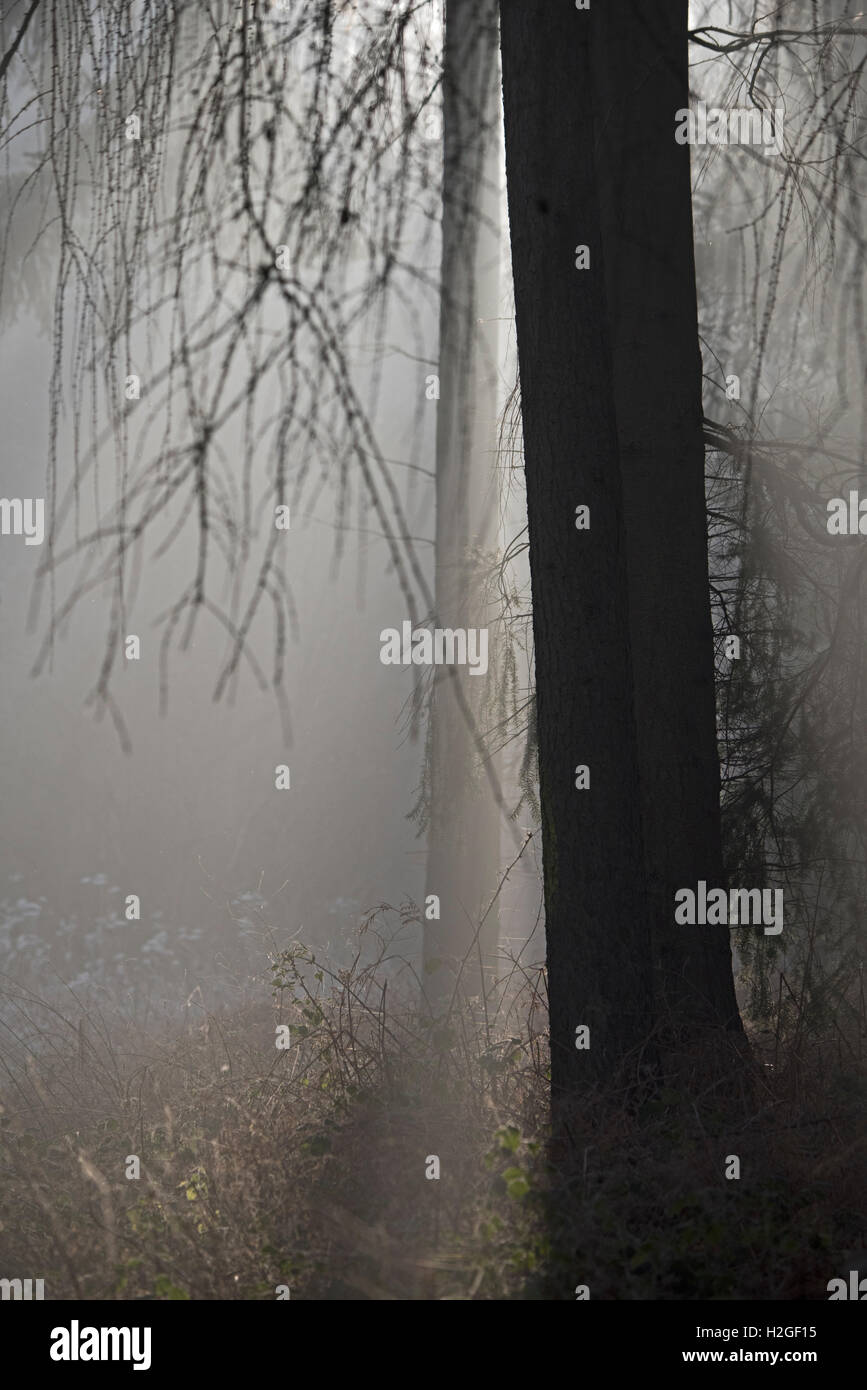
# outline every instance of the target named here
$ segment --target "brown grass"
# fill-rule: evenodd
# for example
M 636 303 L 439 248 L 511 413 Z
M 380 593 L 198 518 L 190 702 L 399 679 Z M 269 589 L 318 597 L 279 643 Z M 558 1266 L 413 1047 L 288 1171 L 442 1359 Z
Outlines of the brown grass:
M 827 1280 L 845 1272 L 852 1252 L 864 1247 L 865 1069 L 856 1038 L 841 1047 L 838 1027 L 807 1030 L 801 1017 L 752 1040 L 752 1057 L 740 1066 L 737 1094 L 702 1084 L 706 1070 L 679 1065 L 627 1103 L 610 1094 L 585 1096 L 573 1114 L 573 1162 L 558 1166 L 547 1153 L 548 1089 L 543 975 L 512 966 L 485 1001 L 457 1003 L 436 1025 L 418 1005 L 418 987 L 370 918 L 353 965 L 333 972 L 299 944 L 276 956 L 247 1004 L 206 1011 L 194 990 L 184 1024 L 134 1023 L 82 1003 L 65 1010 L 7 984 L 0 1072 L 0 1275 L 45 1278 L 48 1299 L 273 1299 L 284 1285 L 295 1299 L 448 1299 L 571 1298 L 576 1284 L 588 1283 L 592 1298 L 824 1298 Z M 741 1180 L 725 1180 L 726 1155 L 741 1158 Z M 277 1023 L 292 1030 L 289 1050 L 274 1046 Z M 139 1180 L 124 1176 L 128 1154 L 142 1160 Z M 429 1155 L 440 1158 L 440 1180 L 424 1177 Z

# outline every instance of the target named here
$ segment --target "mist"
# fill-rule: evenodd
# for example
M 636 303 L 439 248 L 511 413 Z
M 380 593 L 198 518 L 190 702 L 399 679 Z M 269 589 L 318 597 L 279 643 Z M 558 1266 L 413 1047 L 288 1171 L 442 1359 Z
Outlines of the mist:
M 718 1332 L 753 1303 L 860 1298 L 863 1249 L 867 720 L 859 495 L 865 469 L 863 16 L 842 0 L 786 0 L 770 15 L 749 0 L 427 1 L 307 0 L 119 0 L 84 11 L 69 0 L 17 0 L 0 21 L 0 384 L 4 467 L 0 530 L 2 799 L 0 830 L 0 1277 L 3 1301 L 149 1302 L 158 1370 L 161 1305 L 270 1301 L 588 1301 L 671 1306 L 670 1347 L 688 1346 L 684 1308 L 711 1302 Z M 57 1361 L 79 1356 L 81 1321 L 57 1332 Z M 133 1360 L 127 1355 L 94 1332 L 92 1360 Z

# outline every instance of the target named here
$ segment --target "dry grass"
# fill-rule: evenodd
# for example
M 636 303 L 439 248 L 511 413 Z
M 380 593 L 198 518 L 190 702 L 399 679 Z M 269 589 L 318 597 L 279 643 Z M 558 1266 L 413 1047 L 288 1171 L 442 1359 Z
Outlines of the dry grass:
M 752 1057 L 738 1063 L 738 1087 L 718 1092 L 680 1062 L 640 1100 L 588 1094 L 572 1116 L 575 1163 L 558 1167 L 547 1150 L 547 1067 L 542 976 L 512 968 L 482 1006 L 458 1003 L 437 1025 L 417 1006 L 417 984 L 392 953 L 374 918 L 368 922 L 354 964 L 334 972 L 298 944 L 276 956 L 246 1004 L 206 1011 L 194 990 L 185 1023 L 134 1022 L 80 1003 L 64 1011 L 8 984 L 0 1075 L 0 1274 L 45 1278 L 47 1298 L 271 1299 L 286 1285 L 295 1299 L 571 1298 L 576 1284 L 588 1283 L 592 1298 L 824 1298 L 827 1279 L 845 1272 L 851 1251 L 864 1247 L 865 1077 L 856 1039 L 841 1050 L 837 1028 L 826 1036 L 790 1018 L 786 1031 L 752 1039 Z M 725 1160 L 732 1153 L 741 1159 L 741 1180 L 726 1181 Z M 289 1024 L 291 1047 L 275 1047 L 276 1024 Z M 140 1179 L 124 1176 L 129 1154 L 141 1159 Z M 430 1155 L 440 1158 L 440 1180 L 424 1177 Z

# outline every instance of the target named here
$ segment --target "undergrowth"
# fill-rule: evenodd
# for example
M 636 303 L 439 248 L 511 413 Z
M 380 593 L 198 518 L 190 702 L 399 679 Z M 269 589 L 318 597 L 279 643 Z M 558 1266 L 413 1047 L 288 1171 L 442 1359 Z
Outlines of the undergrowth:
M 7 981 L 2 990 L 4 1040 L 0 1057 L 0 1276 L 44 1278 L 48 1299 L 572 1299 L 581 1284 L 602 1299 L 824 1298 L 828 1279 L 845 1273 L 864 1245 L 865 1101 L 862 1025 L 844 1049 L 820 1024 L 782 1018 L 776 1033 L 752 1036 L 735 1101 L 718 1102 L 679 1066 L 646 1089 L 640 1105 L 589 1093 L 575 1110 L 567 1163 L 550 1146 L 544 971 L 513 966 L 482 1000 L 455 1002 L 435 1017 L 419 1006 L 418 981 L 393 953 L 376 914 L 365 923 L 354 963 L 335 970 L 298 941 L 274 953 L 245 1003 L 209 1010 L 196 989 L 186 1002 L 187 1024 L 108 1011 L 75 995 L 71 1009 Z M 740 1179 L 724 1176 L 731 1155 L 739 1157 Z

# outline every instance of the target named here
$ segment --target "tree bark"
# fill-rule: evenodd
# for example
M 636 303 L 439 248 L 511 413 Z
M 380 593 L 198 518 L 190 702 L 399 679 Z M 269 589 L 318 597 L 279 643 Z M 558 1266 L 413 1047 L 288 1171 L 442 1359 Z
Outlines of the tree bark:
M 689 148 L 675 142 L 675 112 L 689 105 L 687 61 L 687 0 L 606 0 L 583 17 L 589 28 L 597 114 L 595 144 L 628 557 L 630 618 L 644 846 L 651 905 L 657 1009 L 681 1037 L 708 1024 L 738 1026 L 728 927 L 675 925 L 674 893 L 703 879 L 711 886 L 724 886 L 716 731 L 714 661 L 708 571 L 702 400 L 702 368 L 698 337 Z
M 609 1080 L 628 1056 L 634 1064 L 651 1029 L 650 939 L 639 809 L 638 752 L 635 727 L 623 509 L 594 153 L 590 38 L 592 17 L 567 5 L 534 0 L 501 0 L 501 41 L 509 211 L 526 469 L 545 891 L 552 1083 L 555 1106 L 592 1079 Z M 576 790 L 575 768 L 589 765 L 590 789 Z M 590 530 L 576 529 L 576 507 L 590 508 Z M 589 247 L 590 269 L 575 268 L 578 244 Z M 589 1051 L 576 1047 L 576 1028 L 589 1025 Z
M 497 364 L 500 246 L 500 125 L 497 0 L 447 0 L 444 52 L 443 107 L 444 158 L 439 379 L 436 449 L 436 625 L 448 628 L 487 627 L 487 609 L 484 599 L 485 567 L 497 543 Z M 439 897 L 440 917 L 424 923 L 425 990 L 430 1002 L 449 996 L 459 977 L 461 993 L 475 995 L 482 989 L 482 963 L 492 970 L 499 921 L 495 905 L 479 932 L 479 924 L 496 890 L 499 867 L 499 812 L 484 764 L 484 697 L 495 679 L 495 654 L 490 645 L 488 674 L 471 676 L 467 667 L 435 668 L 430 716 L 429 777 L 430 810 L 426 894 Z

